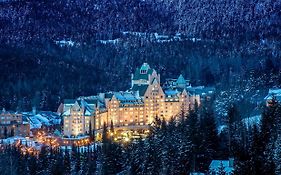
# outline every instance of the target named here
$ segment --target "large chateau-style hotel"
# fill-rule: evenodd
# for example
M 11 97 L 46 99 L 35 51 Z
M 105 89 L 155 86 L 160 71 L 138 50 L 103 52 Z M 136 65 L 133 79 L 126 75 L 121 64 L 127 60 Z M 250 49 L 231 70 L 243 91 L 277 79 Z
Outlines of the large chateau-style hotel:
M 173 117 L 176 118 L 183 113 L 188 113 L 188 110 L 194 106 L 196 100 L 199 105 L 204 97 L 208 98 L 213 94 L 214 89 L 201 86 L 197 87 L 192 87 L 189 82 L 181 75 L 176 79 L 167 79 L 164 84 L 160 85 L 160 75 L 145 62 L 141 67 L 136 69 L 135 73 L 131 77 L 131 88 L 125 91 L 100 93 L 95 96 L 85 97 L 80 97 L 74 100 L 66 99 L 59 109 L 63 117 L 63 132 L 65 137 L 76 137 L 82 135 L 87 135 L 91 129 L 95 129 L 98 137 L 101 134 L 104 124 L 109 127 L 113 124 L 115 134 L 131 136 L 137 133 L 139 134 L 147 132 L 150 125 L 157 116 L 168 121 Z

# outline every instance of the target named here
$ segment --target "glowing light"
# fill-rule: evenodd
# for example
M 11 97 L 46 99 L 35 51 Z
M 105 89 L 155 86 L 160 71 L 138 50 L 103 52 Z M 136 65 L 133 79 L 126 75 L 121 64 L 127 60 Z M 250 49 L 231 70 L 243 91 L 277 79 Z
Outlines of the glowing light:
M 125 137 L 124 140 L 125 142 L 129 142 L 131 140 L 127 137 Z

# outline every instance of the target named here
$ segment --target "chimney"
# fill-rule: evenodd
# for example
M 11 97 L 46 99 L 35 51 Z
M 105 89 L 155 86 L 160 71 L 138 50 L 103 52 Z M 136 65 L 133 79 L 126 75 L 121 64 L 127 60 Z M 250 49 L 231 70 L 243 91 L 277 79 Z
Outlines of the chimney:
M 232 157 L 230 158 L 229 159 L 229 167 L 234 167 L 234 158 Z
M 134 74 L 131 74 L 131 88 L 133 88 L 134 83 L 133 82 Z
M 35 115 L 36 115 L 36 107 L 32 107 L 32 114 Z

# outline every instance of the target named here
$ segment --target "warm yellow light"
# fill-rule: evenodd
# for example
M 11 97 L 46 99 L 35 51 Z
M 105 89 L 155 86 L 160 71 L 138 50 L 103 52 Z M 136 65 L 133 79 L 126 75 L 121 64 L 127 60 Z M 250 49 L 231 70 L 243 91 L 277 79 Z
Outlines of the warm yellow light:
M 124 142 L 129 142 L 131 140 L 127 137 L 126 136 L 124 140 L 126 141 Z

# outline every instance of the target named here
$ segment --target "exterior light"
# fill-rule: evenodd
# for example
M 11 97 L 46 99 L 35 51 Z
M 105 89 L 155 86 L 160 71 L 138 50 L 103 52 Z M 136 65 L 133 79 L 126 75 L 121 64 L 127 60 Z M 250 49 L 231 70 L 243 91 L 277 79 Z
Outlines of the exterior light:
M 124 141 L 127 142 L 129 142 L 131 140 L 127 137 L 125 137 Z

